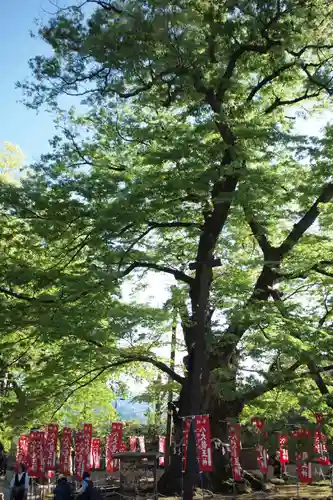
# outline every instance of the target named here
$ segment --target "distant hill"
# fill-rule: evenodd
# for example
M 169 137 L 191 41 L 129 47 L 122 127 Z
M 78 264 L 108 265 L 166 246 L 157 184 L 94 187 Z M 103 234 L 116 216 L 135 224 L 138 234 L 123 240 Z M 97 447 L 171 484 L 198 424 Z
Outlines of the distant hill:
M 143 423 L 147 423 L 147 418 L 145 415 L 149 407 L 148 403 L 143 403 L 133 402 L 130 400 L 126 400 L 118 399 L 112 404 L 117 411 L 120 416 L 121 420 L 134 420 L 139 421 Z

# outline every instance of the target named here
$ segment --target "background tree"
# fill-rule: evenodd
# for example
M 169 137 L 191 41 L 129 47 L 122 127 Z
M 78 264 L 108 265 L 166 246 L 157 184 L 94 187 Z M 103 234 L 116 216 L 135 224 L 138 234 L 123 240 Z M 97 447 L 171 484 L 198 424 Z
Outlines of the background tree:
M 312 115 L 330 102 L 333 35 L 330 20 L 331 3 L 326 0 L 302 1 L 239 1 L 215 2 L 196 0 L 189 2 L 102 2 L 93 0 L 71 8 L 59 10 L 38 33 L 54 51 L 51 57 L 38 56 L 30 63 L 36 80 L 22 85 L 30 98 L 29 105 L 38 108 L 44 105 L 58 109 L 59 97 L 76 95 L 84 107 L 59 120 L 59 135 L 52 140 L 53 151 L 32 168 L 32 173 L 16 193 L 16 202 L 6 195 L 6 203 L 21 218 L 32 212 L 36 215 L 28 227 L 44 241 L 39 250 L 53 270 L 46 273 L 48 295 L 64 309 L 75 288 L 75 312 L 86 308 L 89 300 L 95 301 L 98 319 L 91 314 L 85 325 L 107 322 L 90 352 L 114 356 L 117 342 L 109 323 L 112 300 L 127 276 L 139 281 L 146 270 L 174 277 L 178 285 L 179 309 L 188 357 L 184 378 L 151 356 L 148 360 L 180 382 L 179 415 L 210 412 L 213 435 L 226 439 L 225 419 L 238 418 L 245 404 L 278 387 L 288 386 L 291 382 L 311 379 L 327 404 L 331 405 L 329 383 L 323 374 L 333 358 L 330 319 L 332 308 L 331 172 L 332 130 L 329 126 L 323 139 L 297 134 L 297 106 L 307 104 L 306 113 Z M 164 478 L 164 491 L 180 489 L 180 463 L 176 456 Z M 44 290 L 36 277 L 30 277 L 22 286 L 40 296 Z M 71 327 L 62 333 L 77 335 L 77 320 L 70 309 Z M 191 497 L 193 477 L 186 473 L 186 497 Z M 258 373 L 253 377 L 241 376 L 249 365 Z M 213 487 L 219 488 L 222 475 L 212 475 Z M 31 293 L 20 302 L 10 289 L 15 304 L 30 300 Z M 145 338 L 137 338 L 136 346 L 145 345 Z M 133 361 L 141 359 L 132 349 Z M 159 325 L 154 314 L 153 329 Z

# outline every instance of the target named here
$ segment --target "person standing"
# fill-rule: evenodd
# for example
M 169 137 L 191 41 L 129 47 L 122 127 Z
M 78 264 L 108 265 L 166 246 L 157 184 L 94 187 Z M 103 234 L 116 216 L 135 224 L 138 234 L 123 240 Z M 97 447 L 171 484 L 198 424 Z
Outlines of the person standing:
M 25 465 L 20 463 L 18 472 L 15 473 L 10 483 L 10 488 L 11 494 L 10 496 L 11 500 L 27 500 L 28 491 L 29 487 L 29 477 L 26 471 Z
M 72 491 L 70 486 L 65 476 L 61 476 L 58 480 L 57 485 L 53 492 L 54 494 L 54 500 L 70 500 L 72 496 Z
M 77 491 L 77 495 L 83 494 L 86 489 L 87 489 L 89 480 L 90 480 L 90 476 L 89 472 L 84 472 L 83 475 L 82 483 L 81 488 Z

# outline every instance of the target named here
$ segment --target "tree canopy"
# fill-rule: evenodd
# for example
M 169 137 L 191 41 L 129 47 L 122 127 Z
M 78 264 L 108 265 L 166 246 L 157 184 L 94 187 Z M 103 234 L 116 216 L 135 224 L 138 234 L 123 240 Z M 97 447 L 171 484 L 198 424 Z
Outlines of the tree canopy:
M 36 341 L 39 354 L 29 357 L 29 371 L 18 383 L 40 396 L 40 381 L 54 376 L 53 394 L 71 391 L 74 386 L 132 363 L 149 363 L 163 371 L 182 387 L 201 387 L 200 411 L 217 412 L 216 421 L 237 415 L 246 404 L 273 390 L 286 388 L 296 393 L 318 389 L 310 403 L 316 408 L 331 406 L 329 374 L 333 357 L 331 326 L 333 292 L 332 197 L 332 128 L 329 124 L 322 135 L 299 133 L 298 122 L 329 107 L 333 88 L 331 69 L 333 41 L 329 0 L 256 0 L 128 1 L 120 2 L 92 0 L 56 11 L 38 33 L 52 50 L 52 56 L 38 56 L 30 62 L 34 80 L 21 83 L 30 107 L 57 110 L 58 135 L 51 140 L 51 151 L 30 168 L 19 186 L 5 185 L 0 193 L 4 209 L 1 246 L 4 257 L 1 262 L 1 346 L 19 341 L 22 351 Z M 166 283 L 164 277 L 174 278 L 172 296 L 181 322 L 190 366 L 171 368 L 153 352 L 164 343 L 169 311 L 121 299 L 122 285 L 130 278 L 133 288 L 143 285 L 146 272 L 156 273 L 156 289 Z M 181 412 L 195 411 L 185 397 Z M 64 111 L 64 96 L 74 107 Z

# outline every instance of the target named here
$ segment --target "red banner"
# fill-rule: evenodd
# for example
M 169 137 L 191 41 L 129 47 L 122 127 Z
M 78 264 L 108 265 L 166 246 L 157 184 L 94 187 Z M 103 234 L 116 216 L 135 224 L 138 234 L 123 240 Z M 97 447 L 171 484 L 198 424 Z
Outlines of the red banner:
M 229 424 L 229 439 L 231 459 L 231 463 L 232 467 L 233 477 L 235 481 L 242 481 L 242 475 L 240 463 L 239 459 L 240 457 L 240 438 L 241 428 L 240 424 L 234 424 L 236 425 Z
M 76 431 L 75 442 L 75 475 L 77 480 L 80 481 L 82 480 L 84 470 L 85 462 L 84 458 L 85 453 L 84 444 L 84 435 L 82 431 L 78 431 L 77 433 Z
M 295 438 L 300 439 L 307 438 L 311 437 L 311 430 L 302 428 L 300 428 L 293 432 L 291 432 L 291 435 Z
M 57 445 L 58 439 L 58 424 L 48 424 L 47 431 L 44 449 L 45 465 L 45 471 L 52 471 L 56 470 Z
M 315 414 L 316 422 L 317 426 L 318 426 L 322 425 L 323 421 L 323 414 L 321 413 L 317 413 Z
M 166 441 L 166 437 L 164 436 L 159 436 L 158 449 L 160 453 L 164 453 L 162 454 L 165 455 Z M 164 466 L 165 464 L 165 456 L 159 458 L 159 464 L 160 466 Z
M 135 436 L 130 436 L 129 439 L 130 451 L 132 452 L 136 452 L 137 446 L 137 437 Z
M 121 445 L 122 441 L 122 432 L 123 424 L 119 422 L 114 422 L 116 423 L 112 423 L 111 433 L 107 439 L 106 459 L 107 465 L 107 472 L 115 472 L 118 468 L 118 461 L 112 460 L 112 456 L 116 453 L 120 452 Z
M 196 441 L 197 452 L 199 467 L 200 472 L 212 471 L 212 450 L 211 443 L 210 424 L 208 415 L 200 415 L 195 417 Z
M 44 432 L 36 431 L 32 431 L 29 437 L 29 470 L 28 472 L 30 477 L 38 478 L 42 476 L 44 472 L 44 455 L 43 451 L 44 439 Z
M 71 475 L 71 450 L 72 430 L 69 428 L 63 428 L 62 435 L 61 443 L 60 464 L 60 470 L 61 474 L 63 474 L 67 476 Z
M 123 442 L 122 441 L 120 448 L 120 452 L 124 452 L 128 451 L 126 444 Z
M 92 464 L 94 469 L 98 469 L 100 468 L 101 448 L 101 442 L 99 438 L 95 438 L 93 439 L 92 440 Z
M 289 462 L 288 443 L 288 436 L 286 435 L 280 435 L 279 438 L 279 460 L 281 464 L 285 464 Z
M 24 464 L 26 466 L 30 465 L 29 464 L 29 451 L 28 453 L 29 437 L 26 435 L 21 435 L 19 438 L 17 448 L 16 458 L 15 471 L 19 471 L 18 470 L 20 464 Z
M 327 439 L 325 435 L 321 431 L 321 427 L 324 418 L 322 413 L 316 413 L 315 415 L 316 419 L 316 423 L 317 427 L 314 436 L 314 451 L 317 456 L 315 460 L 322 465 L 329 465 L 330 461 L 328 455 L 327 444 L 326 446 Z
M 308 462 L 302 462 L 298 463 L 297 468 L 298 478 L 301 483 L 310 484 L 312 483 L 312 464 Z M 303 459 L 302 458 L 301 454 L 296 458 L 299 460 Z
M 139 449 L 141 453 L 145 453 L 146 450 L 145 445 L 145 437 L 143 436 L 138 436 Z
M 317 456 L 318 454 L 318 457 L 316 457 L 316 462 L 320 463 L 322 465 L 329 465 L 330 461 L 328 455 L 327 445 L 326 444 L 327 440 L 326 436 L 322 433 L 320 429 L 315 430 L 314 441 L 314 451 Z
M 190 428 L 192 420 L 192 418 L 188 417 L 190 418 L 184 418 L 183 421 L 183 472 L 187 471 L 186 470 L 187 457 L 187 453 L 189 434 Z
M 92 424 L 84 424 L 84 429 L 83 433 L 84 437 L 84 471 L 88 472 L 89 471 L 91 470 L 92 466 L 91 446 L 92 442 Z
M 256 448 L 257 452 L 257 459 L 259 464 L 260 472 L 264 474 L 268 473 L 268 461 L 267 452 L 264 446 L 259 444 L 258 444 Z M 260 418 L 254 417 L 253 419 L 252 417 L 252 422 L 255 426 L 257 434 L 260 435 L 264 435 L 264 426 L 265 422 L 264 420 Z
M 253 418 L 252 419 L 252 423 L 257 427 L 255 428 L 259 431 L 262 431 L 264 427 L 264 420 L 256 417 L 255 417 Z
M 258 461 L 260 469 L 260 472 L 264 474 L 268 472 L 268 460 L 267 451 L 262 445 L 258 445 L 257 447 Z

